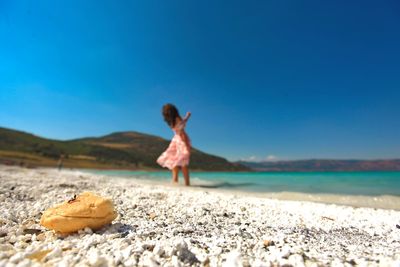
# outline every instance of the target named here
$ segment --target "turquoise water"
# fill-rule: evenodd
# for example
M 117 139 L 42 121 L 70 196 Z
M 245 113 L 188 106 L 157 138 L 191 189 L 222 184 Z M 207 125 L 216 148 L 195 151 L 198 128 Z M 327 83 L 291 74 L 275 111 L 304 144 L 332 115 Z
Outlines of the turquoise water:
M 365 195 L 369 196 L 388 195 L 400 196 L 400 172 L 286 172 L 282 173 L 260 172 L 191 172 L 191 183 L 196 186 L 206 188 L 217 188 L 231 190 L 237 190 L 255 192 L 287 192 L 320 193 L 355 195 Z M 166 182 L 171 180 L 171 173 L 165 171 L 157 172 L 135 171 L 102 171 L 92 170 L 91 173 L 140 179 Z M 180 183 L 184 179 L 180 176 Z

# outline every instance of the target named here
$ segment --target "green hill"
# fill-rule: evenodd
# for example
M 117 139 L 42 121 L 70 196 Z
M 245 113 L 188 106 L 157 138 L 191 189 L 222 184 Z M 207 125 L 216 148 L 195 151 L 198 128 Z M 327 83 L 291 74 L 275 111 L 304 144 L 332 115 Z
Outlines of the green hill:
M 36 136 L 28 133 L 0 127 L 0 162 L 8 164 L 22 164 L 32 166 L 55 166 L 60 156 L 65 154 L 64 166 L 78 168 L 96 168 L 119 169 L 160 169 L 156 162 L 157 157 L 167 148 L 169 141 L 159 137 L 135 132 L 124 132 L 114 133 L 101 137 L 93 137 L 64 141 L 52 140 Z M 192 149 L 191 164 L 191 169 L 215 171 L 234 171 L 247 170 L 248 168 L 236 163 L 232 163 L 223 158 L 205 153 L 196 149 Z

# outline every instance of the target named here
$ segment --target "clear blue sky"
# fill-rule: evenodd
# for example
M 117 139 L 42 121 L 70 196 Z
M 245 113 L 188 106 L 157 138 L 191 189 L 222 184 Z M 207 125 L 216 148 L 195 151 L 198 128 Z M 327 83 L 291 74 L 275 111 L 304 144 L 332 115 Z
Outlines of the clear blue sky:
M 160 109 L 165 102 L 175 103 L 183 114 L 190 110 L 193 115 L 188 127 L 194 146 L 204 151 L 220 155 L 233 160 L 252 157 L 257 160 L 276 157 L 280 159 L 325 158 L 400 158 L 400 1 L 300 1 L 294 0 L 272 1 L 91 1 L 87 0 L 51 1 L 35 0 L 24 1 L 2 0 L 0 6 L 0 125 L 30 132 L 49 138 L 66 139 L 88 136 L 98 136 L 117 131 L 133 130 L 171 138 L 172 133 L 161 118 Z

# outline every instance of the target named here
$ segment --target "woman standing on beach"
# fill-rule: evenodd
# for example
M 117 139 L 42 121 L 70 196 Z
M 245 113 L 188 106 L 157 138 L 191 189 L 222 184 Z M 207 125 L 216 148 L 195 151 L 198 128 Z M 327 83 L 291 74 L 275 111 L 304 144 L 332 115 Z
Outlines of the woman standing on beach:
M 172 171 L 172 183 L 178 183 L 179 168 L 181 167 L 184 178 L 186 187 L 190 185 L 189 172 L 188 166 L 189 162 L 191 145 L 190 140 L 188 136 L 185 131 L 185 127 L 188 120 L 192 113 L 187 112 L 185 117 L 183 118 L 180 117 L 179 112 L 175 106 L 171 104 L 167 104 L 162 107 L 162 112 L 164 119 L 168 125 L 174 132 L 175 134 L 171 142 L 166 151 L 162 153 L 160 157 L 157 159 L 157 163 L 161 165 L 162 167 L 166 167 Z

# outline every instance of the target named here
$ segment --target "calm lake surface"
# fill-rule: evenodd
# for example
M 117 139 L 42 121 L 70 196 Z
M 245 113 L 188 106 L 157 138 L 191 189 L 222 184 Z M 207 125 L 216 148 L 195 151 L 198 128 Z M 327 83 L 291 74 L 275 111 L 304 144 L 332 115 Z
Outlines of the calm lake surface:
M 217 188 L 229 190 L 236 190 L 254 192 L 289 192 L 312 193 L 344 194 L 345 195 L 364 195 L 368 196 L 387 195 L 400 196 L 400 172 L 282 172 L 278 173 L 264 172 L 191 172 L 191 181 L 193 185 L 206 188 Z M 171 180 L 171 173 L 166 171 L 153 172 L 141 171 L 90 170 L 86 172 L 110 176 L 129 177 L 139 179 L 166 182 Z M 183 183 L 183 178 L 180 174 L 180 182 Z

